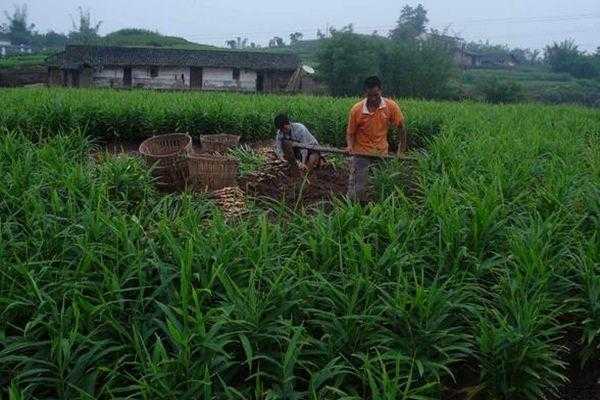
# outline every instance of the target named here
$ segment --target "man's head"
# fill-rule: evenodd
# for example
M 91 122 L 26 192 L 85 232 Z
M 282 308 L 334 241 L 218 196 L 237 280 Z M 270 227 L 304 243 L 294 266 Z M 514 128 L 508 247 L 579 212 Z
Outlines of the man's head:
M 365 80 L 364 85 L 365 96 L 368 102 L 372 104 L 376 104 L 381 102 L 382 92 L 383 94 L 381 80 L 376 76 L 371 76 Z
M 274 121 L 276 128 L 282 132 L 287 133 L 291 130 L 291 126 L 289 118 L 286 114 L 280 114 L 276 116 Z

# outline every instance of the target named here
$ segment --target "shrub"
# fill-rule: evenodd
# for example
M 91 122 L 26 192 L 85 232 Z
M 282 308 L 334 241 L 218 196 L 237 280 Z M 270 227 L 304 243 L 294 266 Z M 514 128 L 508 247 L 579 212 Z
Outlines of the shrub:
M 520 101 L 523 99 L 523 87 L 519 84 L 513 81 L 503 81 L 495 77 L 487 79 L 478 82 L 475 89 L 480 93 L 485 101 L 496 104 L 501 103 L 512 103 Z
M 545 50 L 545 57 L 546 61 L 551 67 L 554 72 L 566 72 L 577 78 L 594 78 L 600 76 L 600 64 L 597 59 L 597 56 L 591 56 L 580 51 L 574 41 L 570 40 L 566 40 L 560 43 L 555 43 L 551 46 L 547 46 Z
M 382 40 L 364 35 L 353 33 L 351 26 L 339 31 L 332 30 L 330 39 L 323 40 L 318 52 L 319 75 L 322 80 L 329 88 L 333 96 L 355 95 L 362 92 L 363 81 L 367 76 L 378 74 L 380 70 L 379 60 L 382 49 Z
M 398 96 L 431 99 L 451 97 L 456 92 L 451 89 L 450 81 L 458 72 L 448 44 L 434 37 L 424 41 L 416 41 L 396 42 L 388 47 L 383 56 L 381 68 L 386 91 Z
M 353 33 L 351 29 L 332 31 L 332 37 L 323 41 L 319 53 L 319 69 L 321 77 L 335 96 L 346 95 L 355 95 L 361 93 L 363 80 L 369 75 L 380 74 L 384 83 L 386 93 L 397 96 L 434 99 L 451 97 L 453 93 L 449 86 L 450 80 L 456 75 L 457 69 L 452 56 L 452 50 L 446 42 L 436 35 L 424 41 L 411 40 L 401 41 L 393 41 L 377 36 L 370 36 Z

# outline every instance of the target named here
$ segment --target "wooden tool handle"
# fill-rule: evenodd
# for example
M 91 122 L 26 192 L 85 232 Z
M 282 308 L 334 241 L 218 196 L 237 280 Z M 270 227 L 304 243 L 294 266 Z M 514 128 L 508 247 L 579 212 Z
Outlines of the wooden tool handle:
M 295 148 L 310 150 L 321 153 L 329 153 L 340 154 L 347 157 L 356 156 L 369 158 L 384 159 L 392 159 L 415 160 L 416 157 L 407 156 L 403 156 L 397 157 L 392 155 L 364 154 L 356 153 L 352 153 L 346 150 L 330 147 L 323 146 L 307 145 L 299 143 L 294 143 L 291 145 Z

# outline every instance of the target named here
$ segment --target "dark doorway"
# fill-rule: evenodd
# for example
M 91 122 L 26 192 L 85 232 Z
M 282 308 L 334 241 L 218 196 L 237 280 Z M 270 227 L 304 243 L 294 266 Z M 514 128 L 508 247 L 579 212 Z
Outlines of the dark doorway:
M 263 92 L 264 90 L 264 73 L 260 72 L 257 75 L 256 86 L 257 92 Z
M 123 81 L 123 85 L 126 87 L 131 87 L 132 85 L 132 68 L 130 67 L 125 67 L 124 70 Z
M 191 67 L 190 70 L 190 87 L 194 89 L 202 89 L 203 79 L 203 72 L 202 68 L 196 67 Z
M 80 72 L 77 70 L 73 70 L 71 71 L 72 81 L 72 86 L 75 87 L 79 87 L 80 77 Z

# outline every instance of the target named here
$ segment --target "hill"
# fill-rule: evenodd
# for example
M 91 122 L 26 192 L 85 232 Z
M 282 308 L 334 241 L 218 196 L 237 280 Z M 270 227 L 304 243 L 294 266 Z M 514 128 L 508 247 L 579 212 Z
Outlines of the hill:
M 181 37 L 163 35 L 157 32 L 141 29 L 129 28 L 113 32 L 100 39 L 100 44 L 114 46 L 139 46 L 162 47 L 178 48 L 197 49 L 214 49 L 217 47 L 191 42 Z

